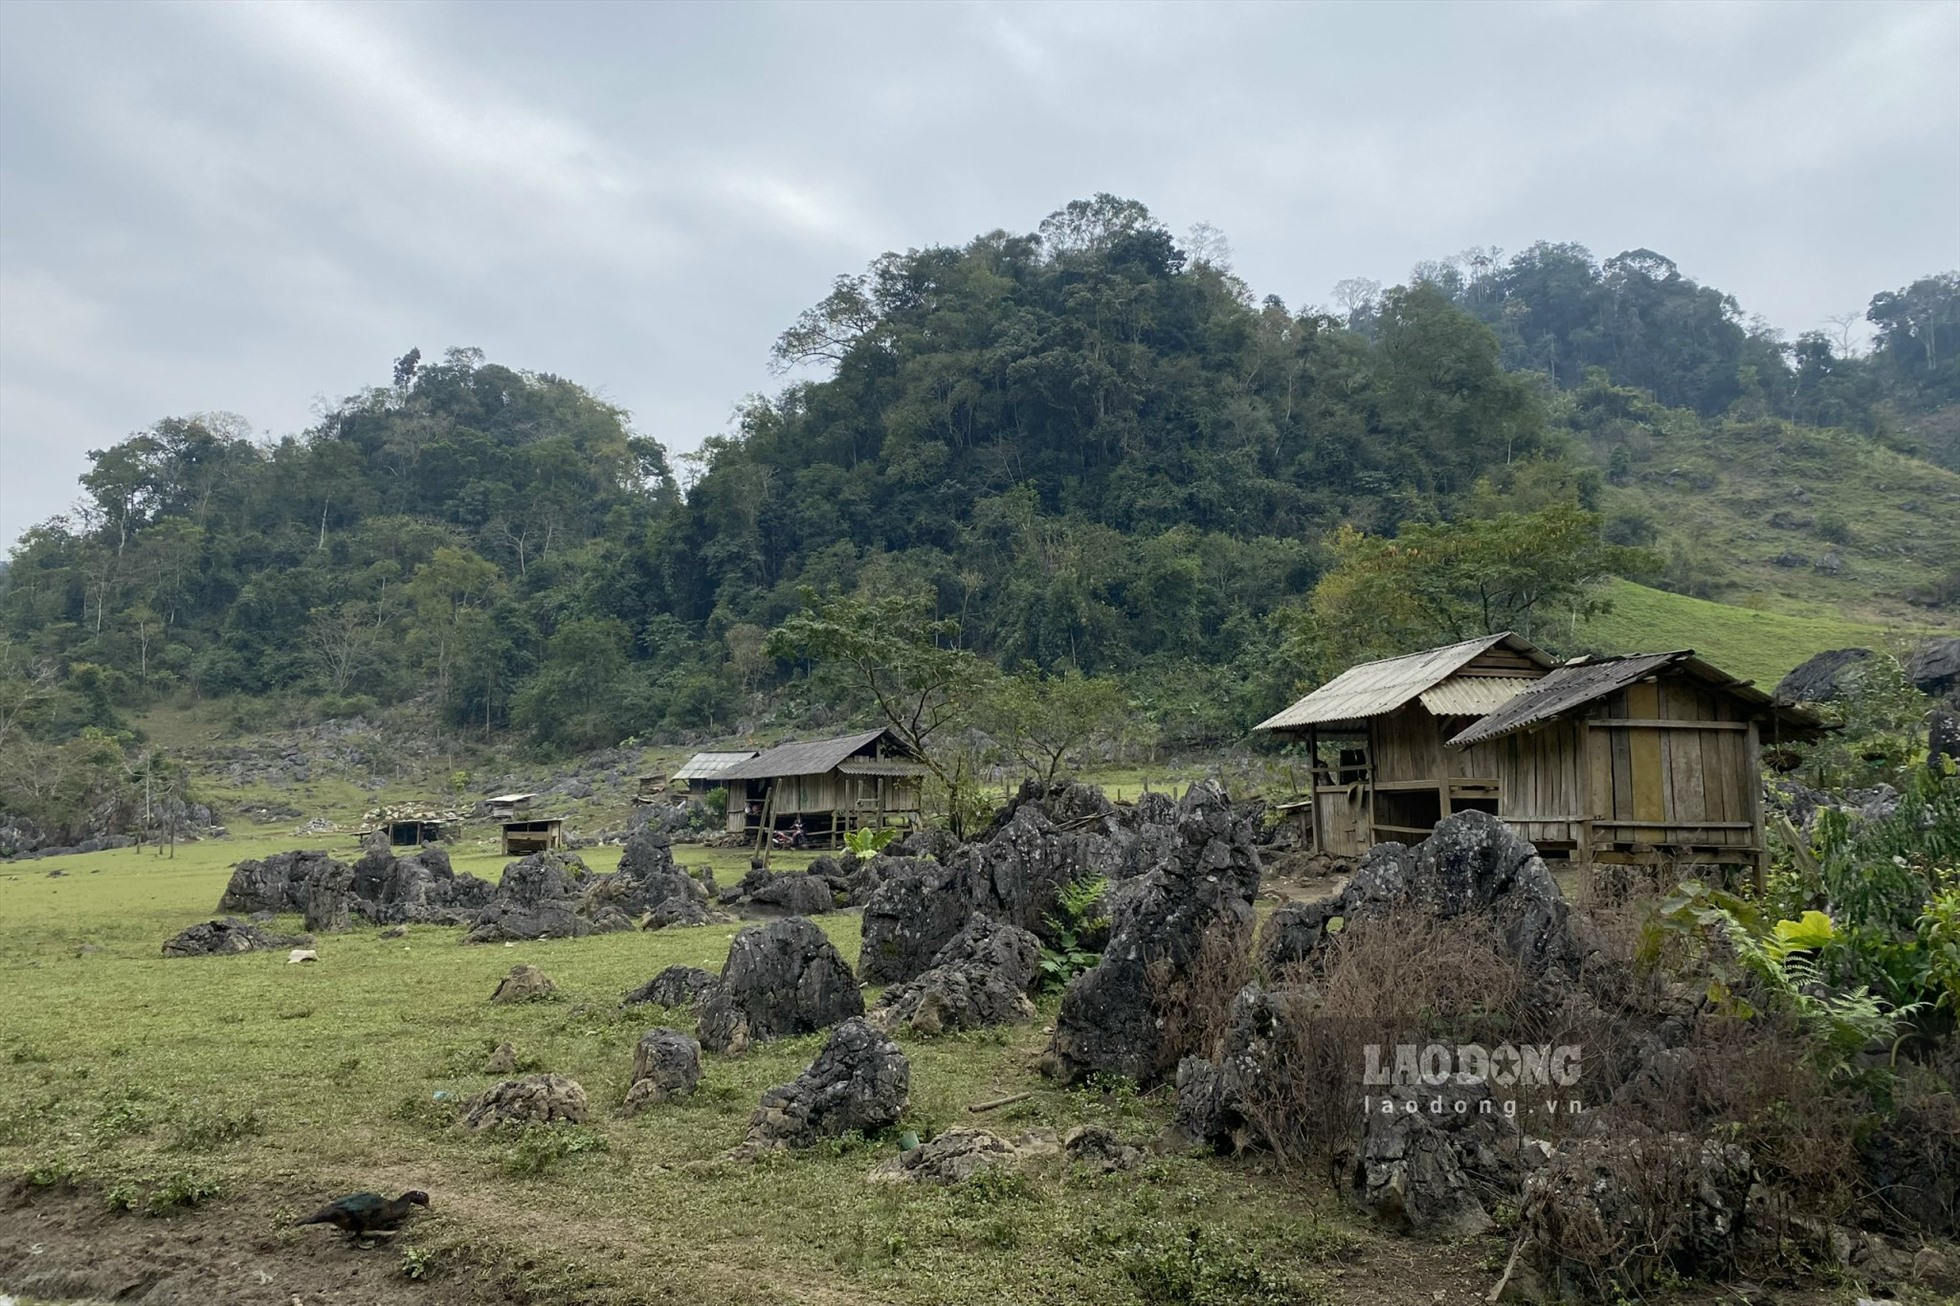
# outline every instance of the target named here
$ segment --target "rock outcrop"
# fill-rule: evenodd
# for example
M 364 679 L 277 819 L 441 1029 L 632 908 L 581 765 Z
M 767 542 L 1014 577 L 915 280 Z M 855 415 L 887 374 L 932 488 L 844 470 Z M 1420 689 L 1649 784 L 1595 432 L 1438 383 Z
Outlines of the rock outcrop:
M 597 877 L 577 855 L 546 850 L 507 865 L 492 899 L 479 913 L 465 941 L 473 943 L 571 937 L 634 929 L 633 920 L 614 903 L 603 882 L 616 877 Z
M 461 1124 L 471 1130 L 483 1130 L 497 1126 L 586 1122 L 588 1106 L 585 1092 L 576 1081 L 556 1074 L 538 1074 L 499 1082 L 467 1105 Z
M 766 1090 L 753 1116 L 743 1150 L 750 1152 L 782 1147 L 809 1147 L 822 1139 L 854 1132 L 869 1133 L 896 1124 L 909 1103 L 909 1062 L 899 1047 L 858 1016 L 842 1023 L 831 1033 L 818 1057 L 794 1081 Z
M 1012 1144 L 987 1130 L 956 1126 L 944 1131 L 929 1141 L 879 1163 L 865 1176 L 870 1183 L 920 1183 L 947 1186 L 963 1182 L 983 1170 L 1013 1165 L 1018 1158 L 1018 1151 Z
M 231 917 L 192 925 L 163 944 L 164 956 L 178 957 L 232 954 L 266 950 L 290 949 L 311 944 L 314 940 L 308 935 L 283 935 L 268 931 L 257 925 Z
M 916 977 L 888 988 L 868 1017 L 874 1025 L 889 1032 L 904 1028 L 921 1035 L 1030 1021 L 1035 1010 L 1027 995 L 1039 979 L 1040 941 L 1029 932 L 978 913 L 969 919 L 964 929 L 935 955 L 931 968 Z
M 650 1004 L 673 1008 L 693 1006 L 702 995 L 715 987 L 718 981 L 714 974 L 701 968 L 677 965 L 666 968 L 645 984 L 629 992 L 622 1000 L 622 1005 Z
M 802 917 L 791 917 L 741 930 L 733 941 L 718 984 L 697 1001 L 701 1045 L 717 1052 L 737 1053 L 752 1043 L 823 1030 L 864 1012 L 863 998 L 854 974 L 820 928 Z
M 489 1000 L 494 1003 L 507 1004 L 542 1000 L 554 994 L 557 986 L 535 965 L 521 964 L 512 969 L 499 983 Z
M 1649 1137 L 1580 1139 L 1566 1144 L 1524 1181 L 1519 1239 L 1493 1300 L 1532 1301 L 1613 1294 L 1637 1297 L 1665 1271 L 1689 1277 L 1724 1274 L 1733 1262 L 1753 1171 L 1748 1153 L 1735 1145 L 1678 1134 Z
M 1218 786 L 1208 782 L 1194 785 L 1171 812 L 1173 837 L 1155 847 L 1161 859 L 1150 869 L 1122 882 L 1111 894 L 1111 936 L 1098 964 L 1072 981 L 1064 995 L 1048 1064 L 1065 1081 L 1101 1071 L 1125 1076 L 1146 1087 L 1161 1081 L 1178 1064 L 1180 1031 L 1169 1027 L 1171 1007 L 1184 1008 L 1180 1019 L 1189 1018 L 1193 1004 L 1215 1005 L 1218 1019 L 1244 979 L 1235 973 L 1250 946 L 1261 867 L 1255 844 L 1262 809 L 1252 804 L 1233 805 Z M 1200 973 L 1208 965 L 1220 973 Z
M 1425 910 L 1445 920 L 1474 912 L 1491 922 L 1510 954 L 1534 977 L 1554 971 L 1573 974 L 1593 948 L 1573 920 L 1563 895 L 1534 848 L 1494 816 L 1472 810 L 1451 815 L 1438 823 L 1430 837 L 1414 847 L 1391 842 L 1377 845 L 1367 853 L 1354 877 L 1336 899 L 1285 906 L 1268 921 L 1260 948 L 1268 974 L 1280 974 L 1289 966 L 1312 961 L 1327 941 L 1327 924 L 1335 917 L 1354 922 L 1409 906 Z
M 663 1027 L 646 1032 L 636 1045 L 631 1083 L 623 1107 L 630 1113 L 693 1093 L 701 1075 L 700 1046 L 695 1039 L 679 1031 Z

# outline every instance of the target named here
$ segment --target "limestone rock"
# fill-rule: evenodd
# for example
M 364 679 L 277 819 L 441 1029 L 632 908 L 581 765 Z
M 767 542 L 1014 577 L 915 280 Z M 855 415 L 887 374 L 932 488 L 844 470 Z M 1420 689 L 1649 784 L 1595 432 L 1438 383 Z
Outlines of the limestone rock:
M 1781 702 L 1795 703 L 1836 701 L 1845 695 L 1864 664 L 1873 656 L 1872 650 L 1865 648 L 1842 648 L 1817 653 L 1804 661 L 1784 676 L 1775 687 L 1772 695 Z
M 636 1045 L 632 1080 L 624 1105 L 629 1113 L 693 1093 L 701 1075 L 700 1046 L 695 1039 L 677 1030 L 663 1027 L 646 1032 Z
M 794 873 L 768 876 L 767 881 L 748 894 L 750 904 L 775 908 L 792 915 L 815 915 L 835 911 L 836 905 L 831 885 L 820 875 Z
M 1145 1158 L 1140 1148 L 1124 1144 L 1113 1130 L 1101 1125 L 1088 1124 L 1073 1127 L 1063 1137 L 1061 1144 L 1063 1155 L 1072 1163 L 1105 1174 L 1132 1169 Z
M 479 912 L 466 942 L 487 942 L 555 937 L 562 938 L 633 929 L 633 922 L 619 904 L 637 905 L 634 894 L 613 889 L 617 878 L 595 876 L 576 855 L 546 850 L 507 865 L 492 900 Z
M 541 1000 L 556 992 L 556 985 L 538 967 L 528 964 L 520 964 L 512 969 L 500 982 L 490 998 L 490 1002 L 506 1004 Z
M 828 1028 L 847 1018 L 863 1016 L 864 1004 L 855 976 L 820 928 L 802 917 L 791 917 L 742 930 L 733 940 L 717 988 L 705 993 L 696 1007 L 701 1016 L 700 1035 L 703 1045 L 715 1051 L 731 1052 L 738 1042 L 760 1042 Z
M 163 955 L 176 957 L 233 954 L 263 950 L 287 949 L 313 944 L 311 936 L 277 934 L 232 916 L 221 920 L 212 920 L 189 927 L 163 944 Z
M 513 1044 L 507 1041 L 499 1043 L 484 1063 L 483 1072 L 487 1074 L 508 1075 L 515 1074 L 519 1067 L 517 1052 Z
M 538 1074 L 499 1082 L 472 1101 L 466 1109 L 461 1123 L 473 1131 L 501 1125 L 518 1125 L 586 1122 L 588 1110 L 586 1094 L 577 1082 L 557 1074 Z
M 1013 1164 L 1018 1156 L 1017 1149 L 1007 1141 L 986 1130 L 957 1126 L 948 1129 L 931 1140 L 879 1163 L 865 1176 L 870 1183 L 922 1183 L 950 1185 L 962 1182 L 983 1170 Z
M 1026 995 L 1039 976 L 1040 941 L 1026 931 L 976 913 L 961 932 L 935 956 L 932 968 L 912 979 L 889 987 L 869 1017 L 875 1025 L 888 1031 L 905 1028 L 922 1035 L 1028 1021 L 1035 1011 Z
M 622 1005 L 651 1004 L 673 1008 L 691 1006 L 718 982 L 715 975 L 701 968 L 677 965 L 666 968 L 645 984 L 629 992 L 622 1000 Z
M 1241 956 L 1250 943 L 1261 868 L 1254 840 L 1262 811 L 1253 804 L 1232 804 L 1216 784 L 1205 782 L 1194 785 L 1173 809 L 1175 841 L 1154 868 L 1121 883 L 1111 898 L 1111 937 L 1098 965 L 1073 979 L 1063 997 L 1048 1063 L 1063 1079 L 1074 1080 L 1097 1070 L 1123 1075 L 1146 1087 L 1161 1081 L 1176 1065 L 1178 1053 L 1164 1019 L 1165 995 L 1192 982 L 1210 936 L 1223 941 L 1211 945 L 1212 955 Z M 1215 998 L 1222 1016 L 1237 982 Z M 1191 1000 L 1215 1000 L 1206 994 Z
M 1720 1276 L 1733 1262 L 1753 1168 L 1748 1153 L 1735 1145 L 1679 1134 L 1646 1137 L 1586 1138 L 1567 1143 L 1524 1181 L 1519 1240 L 1495 1299 L 1522 1300 L 1561 1295 L 1595 1295 L 1608 1288 L 1635 1297 L 1665 1271 L 1689 1277 Z
M 862 1017 L 852 1017 L 833 1030 L 818 1057 L 794 1081 L 766 1090 L 751 1121 L 745 1148 L 751 1151 L 780 1147 L 807 1148 L 823 1138 L 853 1132 L 868 1133 L 898 1122 L 909 1101 L 909 1061 L 897 1045 L 869 1025 Z

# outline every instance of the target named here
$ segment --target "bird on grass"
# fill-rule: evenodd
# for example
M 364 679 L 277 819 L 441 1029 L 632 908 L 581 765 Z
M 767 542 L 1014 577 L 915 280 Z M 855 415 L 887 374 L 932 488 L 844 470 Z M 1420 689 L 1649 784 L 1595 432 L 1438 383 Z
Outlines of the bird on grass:
M 322 1207 L 312 1215 L 298 1222 L 299 1225 L 331 1224 L 355 1240 L 371 1234 L 392 1232 L 399 1228 L 416 1206 L 428 1207 L 429 1195 L 421 1190 L 409 1190 L 391 1201 L 374 1192 L 360 1192 L 342 1197 Z

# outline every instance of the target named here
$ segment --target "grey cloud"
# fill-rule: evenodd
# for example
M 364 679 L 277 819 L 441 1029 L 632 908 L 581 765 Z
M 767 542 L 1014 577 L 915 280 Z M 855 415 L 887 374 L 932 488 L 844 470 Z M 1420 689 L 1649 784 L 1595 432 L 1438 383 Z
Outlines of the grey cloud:
M 1257 292 L 1317 303 L 1346 275 L 1398 280 L 1415 261 L 1473 246 L 1579 239 L 1603 254 L 1645 244 L 1793 332 L 1955 259 L 1960 8 L 1938 3 L 1852 6 L 604 5 L 13 5 L 0 7 L 0 542 L 71 501 L 84 455 L 165 414 L 232 409 L 272 436 L 304 428 L 314 403 L 383 379 L 394 354 L 457 344 L 580 380 L 634 411 L 639 428 L 681 451 L 722 427 L 742 394 L 768 387 L 767 345 L 799 309 L 883 250 L 1032 226 L 1065 200 L 1105 189 L 1143 199 L 1177 230 L 1203 219 L 1227 232 L 1239 271 Z

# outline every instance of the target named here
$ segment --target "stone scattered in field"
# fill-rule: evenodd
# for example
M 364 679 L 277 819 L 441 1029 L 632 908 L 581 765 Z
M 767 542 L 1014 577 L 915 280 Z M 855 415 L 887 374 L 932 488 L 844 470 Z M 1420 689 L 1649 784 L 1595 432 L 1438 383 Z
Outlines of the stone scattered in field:
M 319 960 L 317 952 L 312 949 L 301 949 L 297 948 L 290 951 L 288 957 L 288 964 L 314 963 Z
M 513 1043 L 506 1041 L 497 1046 L 486 1061 L 482 1071 L 487 1074 L 511 1075 L 518 1071 L 518 1057 Z
M 1029 1021 L 1035 1010 L 1026 995 L 1039 976 L 1040 941 L 1029 932 L 976 913 L 961 932 L 934 957 L 932 968 L 912 979 L 889 987 L 869 1017 L 876 1027 L 889 1031 L 904 1028 L 921 1035 Z
M 394 940 L 406 937 L 407 933 L 407 925 L 395 925 L 380 931 L 378 938 L 386 940 Z
M 556 991 L 556 986 L 538 966 L 521 964 L 512 969 L 499 983 L 489 1000 L 494 1003 L 515 1003 L 538 1000 L 548 997 Z
M 462 1122 L 467 1129 L 480 1130 L 500 1125 L 524 1125 L 536 1123 L 583 1123 L 587 1118 L 588 1108 L 585 1092 L 577 1082 L 557 1074 L 538 1074 L 500 1082 L 473 1100 L 466 1109 Z
M 875 1166 L 865 1177 L 869 1183 L 923 1183 L 951 1185 L 965 1181 L 982 1170 L 1015 1164 L 1020 1154 L 1011 1143 L 986 1130 L 956 1126 L 945 1131 L 930 1141 L 891 1157 Z
M 715 974 L 700 968 L 674 964 L 666 968 L 645 984 L 629 992 L 622 1000 L 622 1005 L 652 1004 L 672 1008 L 691 1006 L 718 982 Z
M 897 1124 L 909 1101 L 909 1061 L 899 1047 L 858 1016 L 836 1027 L 818 1057 L 796 1080 L 764 1092 L 741 1151 L 749 1153 L 781 1147 L 805 1148 L 824 1138 L 854 1132 L 867 1133 Z
M 701 1075 L 700 1046 L 695 1039 L 679 1031 L 663 1027 L 646 1032 L 636 1045 L 632 1081 L 623 1106 L 630 1113 L 693 1093 Z
M 821 1030 L 864 1013 L 863 999 L 854 974 L 820 928 L 802 917 L 790 917 L 740 931 L 733 941 L 718 984 L 704 992 L 697 1005 L 701 1043 L 712 1051 L 734 1053 L 748 1044 Z
M 311 936 L 277 934 L 234 917 L 213 920 L 189 927 L 162 945 L 165 956 L 194 956 L 232 954 L 263 950 L 287 949 L 312 944 Z
M 1194 784 L 1172 811 L 1174 838 L 1160 845 L 1162 861 L 1111 890 L 1111 937 L 1098 964 L 1072 981 L 1063 997 L 1047 1067 L 1071 1082 L 1097 1070 L 1122 1075 L 1148 1087 L 1160 1081 L 1176 1066 L 1175 1031 L 1167 1027 L 1172 1004 L 1216 1006 L 1206 1019 L 1220 1019 L 1244 979 L 1223 973 L 1239 962 L 1250 940 L 1261 871 L 1255 840 L 1263 809 L 1250 803 L 1233 804 L 1215 783 Z M 1199 974 L 1205 965 L 1217 965 L 1219 976 Z
M 1101 1125 L 1087 1124 L 1073 1127 L 1062 1137 L 1061 1150 L 1070 1162 L 1104 1174 L 1132 1169 L 1144 1159 L 1143 1150 L 1124 1144 L 1113 1130 Z

